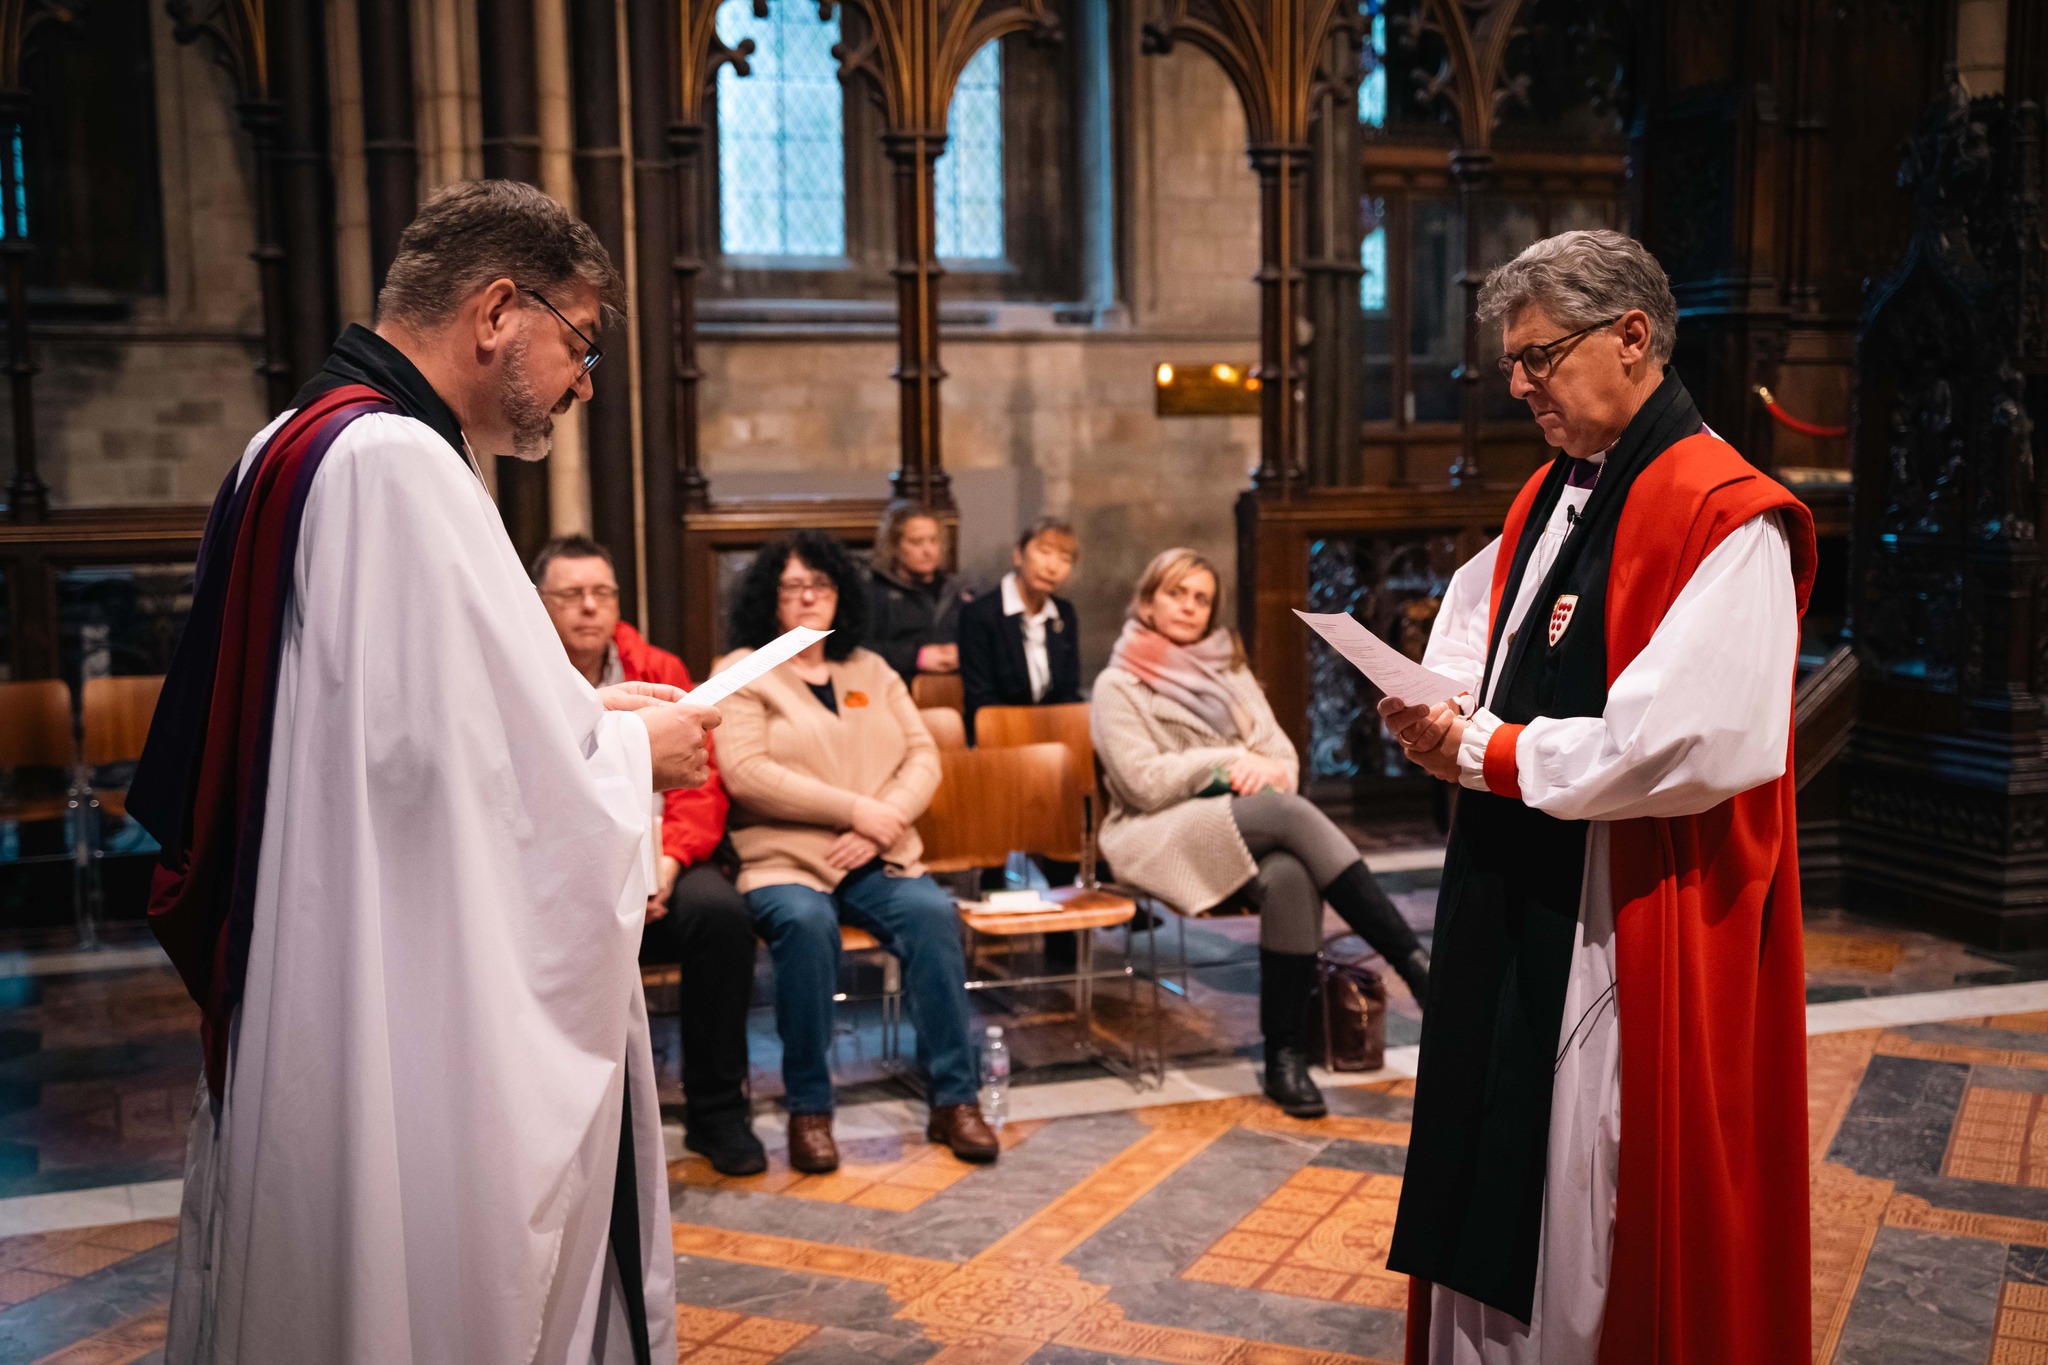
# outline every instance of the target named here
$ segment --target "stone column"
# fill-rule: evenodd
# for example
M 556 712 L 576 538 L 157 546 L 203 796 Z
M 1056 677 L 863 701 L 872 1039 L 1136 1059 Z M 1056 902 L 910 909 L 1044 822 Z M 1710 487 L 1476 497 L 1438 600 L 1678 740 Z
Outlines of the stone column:
M 358 39 L 362 77 L 364 145 L 368 194 L 372 290 L 381 290 L 400 235 L 417 211 L 419 161 L 415 120 L 412 28 L 408 0 L 359 0 Z
M 676 427 L 676 319 L 673 272 L 662 267 L 676 256 L 676 185 L 670 134 L 673 117 L 678 46 L 676 6 L 668 0 L 626 0 L 635 250 L 638 264 L 634 303 L 638 316 L 642 447 L 647 619 L 642 625 L 651 641 L 675 651 L 683 644 L 679 508 L 677 504 L 678 438 Z
M 622 144 L 616 0 L 571 0 L 569 7 L 570 47 L 573 66 L 575 165 L 578 210 L 623 272 L 626 264 L 625 153 Z M 626 343 L 627 329 L 621 325 L 614 334 L 615 356 L 599 374 L 596 395 L 588 406 L 585 427 L 592 535 L 613 550 L 623 606 L 629 615 L 637 615 L 639 589 L 630 367 L 634 360 Z
M 519 180 L 539 186 L 541 167 L 533 0 L 480 0 L 477 11 L 482 93 L 483 168 L 487 177 Z M 503 455 L 497 461 L 497 501 L 508 532 L 522 559 L 530 557 L 549 536 L 548 474 L 541 464 Z

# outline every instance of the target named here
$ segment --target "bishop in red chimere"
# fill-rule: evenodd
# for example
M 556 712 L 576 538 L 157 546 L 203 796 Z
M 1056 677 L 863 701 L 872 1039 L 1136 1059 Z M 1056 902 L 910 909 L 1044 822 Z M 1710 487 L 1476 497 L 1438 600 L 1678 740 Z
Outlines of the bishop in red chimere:
M 1469 688 L 1457 704 L 1427 708 L 1381 703 L 1389 727 L 1424 768 L 1461 788 L 1442 884 L 1407 1169 L 1388 1266 L 1411 1276 L 1408 1365 L 1705 1365 L 1803 1360 L 1811 1353 L 1803 968 L 1789 729 L 1800 620 L 1815 568 L 1809 511 L 1707 428 L 1670 363 L 1678 312 L 1662 269 L 1642 246 L 1615 231 L 1568 232 L 1535 244 L 1485 280 L 1480 316 L 1505 328 L 1500 370 L 1559 455 L 1522 488 L 1496 541 L 1455 574 L 1424 662 Z

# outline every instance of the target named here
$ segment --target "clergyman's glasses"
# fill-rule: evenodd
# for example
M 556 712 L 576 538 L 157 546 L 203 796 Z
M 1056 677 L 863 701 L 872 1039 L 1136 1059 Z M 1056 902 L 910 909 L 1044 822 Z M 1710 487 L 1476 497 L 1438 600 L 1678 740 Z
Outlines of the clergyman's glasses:
M 1514 366 L 1519 362 L 1529 379 L 1539 381 L 1545 379 L 1552 373 L 1559 359 L 1557 352 L 1570 343 L 1621 320 L 1618 316 L 1585 327 L 1567 335 L 1545 343 L 1528 345 L 1515 353 L 1500 355 L 1494 364 L 1504 380 L 1512 381 Z
M 578 328 L 540 293 L 527 287 L 515 283 L 515 287 L 539 302 L 558 318 L 584 345 L 585 349 L 580 361 L 582 372 L 588 374 L 595 369 L 603 357 L 601 347 Z

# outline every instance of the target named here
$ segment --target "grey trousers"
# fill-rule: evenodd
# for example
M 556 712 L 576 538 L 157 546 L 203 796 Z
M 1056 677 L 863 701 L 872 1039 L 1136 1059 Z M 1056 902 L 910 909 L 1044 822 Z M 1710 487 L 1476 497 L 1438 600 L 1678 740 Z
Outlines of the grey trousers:
M 1315 805 L 1298 795 L 1267 791 L 1253 796 L 1231 798 L 1231 814 L 1259 870 L 1244 889 L 1261 912 L 1260 947 L 1274 953 L 1309 954 L 1318 951 L 1322 940 L 1322 890 L 1360 858 L 1355 845 Z

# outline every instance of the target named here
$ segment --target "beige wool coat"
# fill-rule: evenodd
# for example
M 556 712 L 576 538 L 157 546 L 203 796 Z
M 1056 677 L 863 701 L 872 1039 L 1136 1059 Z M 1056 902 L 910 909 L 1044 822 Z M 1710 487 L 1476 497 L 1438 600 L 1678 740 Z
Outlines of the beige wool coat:
M 1207 912 L 1252 879 L 1258 869 L 1232 819 L 1228 796 L 1196 797 L 1214 781 L 1215 772 L 1248 751 L 1298 767 L 1298 756 L 1249 668 L 1228 675 L 1240 712 L 1253 718 L 1250 735 L 1227 740 L 1189 710 L 1154 691 L 1127 671 L 1112 666 L 1100 673 L 1091 696 L 1091 734 L 1103 772 L 1107 807 L 1098 843 L 1118 883 L 1136 887 L 1191 915 Z
M 880 655 L 858 648 L 846 659 L 829 665 L 840 712 L 834 716 L 789 666 L 778 668 L 721 703 L 722 723 L 715 732 L 719 769 L 734 803 L 727 826 L 742 864 L 738 890 L 793 883 L 830 893 L 846 874 L 824 861 L 827 848 L 849 827 L 855 798 L 863 795 L 887 803 L 912 822 L 925 812 L 941 778 L 937 748 L 900 676 Z M 922 873 L 920 837 L 913 822 L 883 856 L 889 875 L 914 877 Z M 743 649 L 718 660 L 719 670 L 750 653 Z

